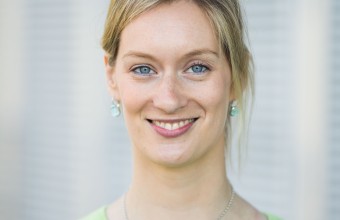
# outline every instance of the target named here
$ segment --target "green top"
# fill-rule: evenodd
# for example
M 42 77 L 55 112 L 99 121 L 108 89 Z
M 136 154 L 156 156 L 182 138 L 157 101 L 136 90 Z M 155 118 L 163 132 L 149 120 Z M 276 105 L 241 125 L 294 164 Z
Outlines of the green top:
M 80 219 L 81 220 L 107 220 L 106 211 L 106 207 L 103 207 L 99 209 L 90 214 L 84 218 Z
M 92 213 L 86 217 L 80 220 L 107 220 L 106 213 L 106 207 L 102 207 L 104 208 L 101 208 Z M 266 215 L 268 220 L 282 220 L 282 219 L 273 215 L 265 213 L 267 214 L 264 215 Z

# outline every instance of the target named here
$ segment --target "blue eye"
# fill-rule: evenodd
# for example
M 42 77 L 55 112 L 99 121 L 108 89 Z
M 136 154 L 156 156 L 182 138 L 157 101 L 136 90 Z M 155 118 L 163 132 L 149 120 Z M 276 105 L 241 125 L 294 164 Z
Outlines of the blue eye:
M 197 73 L 203 73 L 207 71 L 208 69 L 209 71 L 208 67 L 204 66 L 206 65 L 198 64 L 196 64 L 192 66 L 188 69 L 188 72 Z
M 156 73 L 149 67 L 147 66 L 140 66 L 138 67 L 137 67 L 132 70 L 135 74 L 142 75 L 148 75 Z

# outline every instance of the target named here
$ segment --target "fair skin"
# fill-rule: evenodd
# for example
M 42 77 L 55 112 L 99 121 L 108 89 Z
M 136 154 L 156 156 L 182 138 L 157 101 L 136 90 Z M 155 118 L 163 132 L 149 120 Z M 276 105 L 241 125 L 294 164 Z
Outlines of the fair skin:
M 231 195 L 231 186 L 226 175 L 224 151 L 225 141 L 225 126 L 227 119 L 229 102 L 233 99 L 231 88 L 231 71 L 225 55 L 221 52 L 211 24 L 200 8 L 190 1 L 177 1 L 171 4 L 165 4 L 144 13 L 129 24 L 122 32 L 117 58 L 112 66 L 108 64 L 108 56 L 105 56 L 106 69 L 111 96 L 121 103 L 126 123 L 133 145 L 134 172 L 131 186 L 127 194 L 126 201 L 128 213 L 130 220 L 188 219 L 205 220 L 217 219 Z M 224 219 L 265 219 L 263 215 L 237 195 L 232 207 Z M 109 219 L 124 220 L 123 200 L 119 199 L 107 209 Z

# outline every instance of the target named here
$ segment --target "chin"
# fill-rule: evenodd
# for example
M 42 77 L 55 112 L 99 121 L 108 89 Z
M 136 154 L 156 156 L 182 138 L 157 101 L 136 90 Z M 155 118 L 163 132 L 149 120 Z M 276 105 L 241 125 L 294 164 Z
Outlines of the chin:
M 188 149 L 182 146 L 181 146 L 165 145 L 167 146 L 162 146 L 160 150 L 159 148 L 155 159 L 157 163 L 165 167 L 173 168 L 177 168 L 182 167 L 189 164 L 192 160 L 193 156 L 192 152 Z

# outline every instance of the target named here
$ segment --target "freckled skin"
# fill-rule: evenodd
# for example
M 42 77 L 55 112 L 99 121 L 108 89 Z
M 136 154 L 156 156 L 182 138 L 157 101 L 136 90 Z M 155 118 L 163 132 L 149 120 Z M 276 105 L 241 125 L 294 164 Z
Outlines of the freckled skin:
M 193 5 L 183 4 L 175 12 L 169 7 L 161 7 L 141 15 L 138 19 L 131 22 L 123 31 L 118 54 L 112 78 L 118 86 L 113 92 L 120 101 L 123 109 L 126 122 L 133 144 L 136 149 L 135 156 L 141 154 L 151 161 L 171 166 L 179 166 L 194 162 L 205 155 L 211 148 L 224 148 L 224 130 L 230 93 L 230 69 L 226 59 L 220 51 L 212 28 L 208 19 L 197 6 L 192 10 Z M 198 119 L 189 131 L 177 138 L 164 138 L 154 131 L 146 119 L 181 119 L 194 117 Z M 156 74 L 142 79 L 134 74 L 130 68 L 143 64 L 149 65 Z M 202 76 L 197 76 L 187 71 L 194 62 L 207 63 L 212 67 Z M 216 52 L 217 56 L 210 53 L 191 56 L 186 55 L 197 50 L 208 50 Z M 131 51 L 148 55 L 146 56 L 128 56 Z

